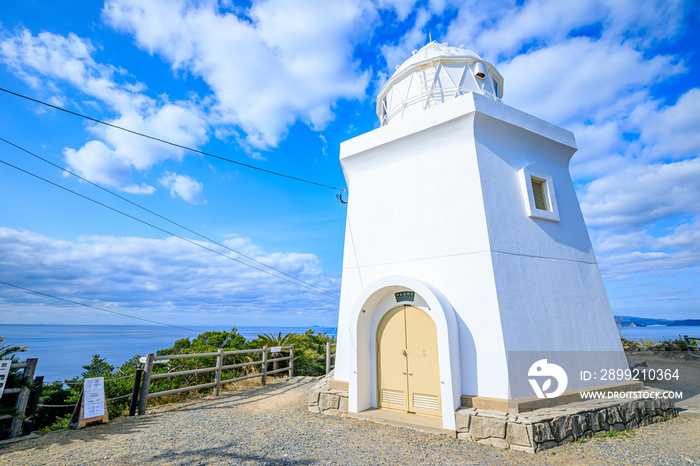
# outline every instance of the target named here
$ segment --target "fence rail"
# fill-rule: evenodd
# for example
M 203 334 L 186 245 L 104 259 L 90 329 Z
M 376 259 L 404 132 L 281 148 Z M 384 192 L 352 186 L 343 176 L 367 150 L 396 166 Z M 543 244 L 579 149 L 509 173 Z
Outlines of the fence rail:
M 9 435 L 10 439 L 15 438 L 20 436 L 22 432 L 23 421 L 29 411 L 29 417 L 33 414 L 36 409 L 36 403 L 30 401 L 32 393 L 32 387 L 34 383 L 34 376 L 38 360 L 35 358 L 27 358 L 25 362 L 12 363 L 9 369 L 24 369 L 22 377 L 21 387 L 13 388 L 5 388 L 3 392 L 3 396 L 16 395 L 17 397 L 15 404 L 15 415 L 4 415 L 0 416 L 0 421 L 11 419 Z
M 148 400 L 157 397 L 176 394 L 199 389 L 214 388 L 214 396 L 219 396 L 221 385 L 261 376 L 262 384 L 266 385 L 266 376 L 287 371 L 290 378 L 293 374 L 294 345 L 282 347 L 267 347 L 245 350 L 225 351 L 221 349 L 217 352 L 160 356 L 151 353 L 146 356 L 143 372 L 143 380 L 137 375 L 135 380 L 130 413 L 134 413 L 138 403 L 138 415 L 145 414 Z M 215 366 L 182 371 L 152 374 L 154 362 L 178 359 L 199 358 L 200 357 L 217 357 Z M 150 392 L 150 381 L 175 377 L 215 372 L 215 381 L 207 383 L 156 392 Z M 261 360 L 227 365 L 223 365 L 224 356 L 261 353 Z M 222 372 L 245 367 L 257 366 L 261 366 L 261 372 L 228 379 L 222 379 Z M 289 356 L 268 359 L 268 352 L 274 349 L 276 354 L 285 351 L 289 351 Z M 270 370 L 267 369 L 268 365 L 283 361 L 289 361 L 287 367 Z M 140 397 L 134 396 L 140 392 Z
M 336 347 L 336 344 L 328 341 L 326 343 L 326 374 L 328 374 L 331 370 L 335 368 L 335 358 L 336 354 L 331 349 Z

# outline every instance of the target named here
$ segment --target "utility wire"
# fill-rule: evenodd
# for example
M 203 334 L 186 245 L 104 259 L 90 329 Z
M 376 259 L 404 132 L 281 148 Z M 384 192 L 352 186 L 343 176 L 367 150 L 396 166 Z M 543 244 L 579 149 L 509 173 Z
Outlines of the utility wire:
M 0 284 L 2 284 L 39 295 L 48 297 L 81 306 L 130 318 L 166 326 L 191 331 L 198 332 L 198 330 L 165 323 L 148 319 L 135 316 L 90 305 L 67 299 L 30 289 L 9 283 L 0 280 Z
M 233 249 L 185 226 L 179 223 L 169 219 L 157 213 L 114 192 L 88 180 L 87 179 L 52 162 L 1 137 L 0 140 L 61 170 L 112 195 L 164 220 L 198 236 L 210 242 L 237 254 L 274 271 L 313 288 L 320 292 L 331 293 L 327 290 L 295 277 Z M 333 294 L 333 297 L 338 297 Z
M 244 262 L 228 255 L 198 243 L 194 241 L 162 228 L 103 203 L 58 184 L 0 159 L 0 163 L 4 164 L 17 170 L 78 196 L 129 218 L 187 242 L 201 248 L 212 252 L 230 260 L 234 261 L 269 275 L 315 292 L 326 295 L 336 299 L 340 297 L 325 290 L 320 291 L 309 286 L 275 274 L 269 271 Z
M 344 189 L 320 183 L 273 171 L 220 156 L 176 143 L 170 141 L 146 134 L 120 126 L 76 112 L 21 94 L 0 87 L 0 91 L 37 103 L 47 106 L 66 113 L 133 134 L 156 141 L 196 153 L 256 170 L 270 174 L 317 186 L 332 189 L 341 192 L 348 191 Z

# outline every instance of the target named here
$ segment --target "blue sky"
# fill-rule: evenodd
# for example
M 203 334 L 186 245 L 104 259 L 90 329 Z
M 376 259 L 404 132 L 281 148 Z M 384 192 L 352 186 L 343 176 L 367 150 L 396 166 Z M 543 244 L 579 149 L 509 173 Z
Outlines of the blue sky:
M 334 186 L 345 187 L 338 159 L 340 142 L 378 127 L 374 98 L 396 67 L 429 39 L 464 45 L 498 67 L 505 80 L 503 102 L 575 132 L 579 148 L 570 168 L 615 314 L 669 318 L 700 318 L 700 97 L 697 48 L 700 10 L 695 2 L 586 0 L 578 1 L 472 2 L 393 0 L 213 2 L 108 0 L 104 1 L 8 1 L 0 3 L 0 87 L 142 132 L 253 165 Z M 337 299 L 289 284 L 134 221 L 0 163 L 0 280 L 118 312 L 178 325 L 336 325 Z M 153 142 L 0 92 L 0 137 L 263 263 L 338 295 L 340 283 L 345 210 L 332 190 L 288 180 Z M 4 323 L 135 323 L 130 319 L 59 302 L 0 285 L 0 320 Z M 194 241 L 202 240 L 0 141 L 0 159 Z M 223 248 L 213 248 L 247 262 Z

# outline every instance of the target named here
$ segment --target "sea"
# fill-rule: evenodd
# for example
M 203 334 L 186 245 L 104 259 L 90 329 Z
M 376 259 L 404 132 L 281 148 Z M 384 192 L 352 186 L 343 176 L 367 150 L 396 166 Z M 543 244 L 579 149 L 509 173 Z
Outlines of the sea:
M 29 347 L 29 351 L 18 354 L 20 359 L 31 358 L 38 358 L 36 375 L 44 376 L 45 382 L 69 379 L 81 375 L 83 365 L 89 364 L 94 354 L 98 354 L 113 366 L 118 367 L 135 355 L 141 355 L 172 347 L 176 340 L 184 338 L 193 338 L 206 331 L 230 331 L 232 327 L 191 326 L 194 331 L 162 326 L 116 325 L 26 325 L 0 324 L 0 337 L 7 337 L 3 343 Z M 253 339 L 262 334 L 281 332 L 283 336 L 289 333 L 303 333 L 310 329 L 317 333 L 325 333 L 332 337 L 337 337 L 337 328 L 327 327 L 294 327 L 250 326 L 236 328 L 245 339 Z
M 674 340 L 685 335 L 696 337 L 700 336 L 700 326 L 669 326 L 651 325 L 653 326 L 621 327 L 617 328 L 622 337 L 628 340 L 635 341 L 641 339 L 647 340 L 648 339 L 657 342 L 668 340 Z

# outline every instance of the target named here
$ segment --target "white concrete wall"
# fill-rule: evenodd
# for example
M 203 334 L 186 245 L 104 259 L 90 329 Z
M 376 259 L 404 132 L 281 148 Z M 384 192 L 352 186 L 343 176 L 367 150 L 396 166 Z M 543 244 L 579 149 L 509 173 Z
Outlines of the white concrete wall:
M 590 358 L 589 367 L 596 369 L 603 367 L 626 368 L 626 361 L 622 353 L 620 340 L 568 168 L 569 161 L 575 149 L 510 125 L 478 112 L 474 122 L 477 137 L 477 154 L 497 291 L 506 351 L 580 351 L 580 358 Z M 525 202 L 513 202 L 524 197 L 518 178 L 518 171 L 529 164 L 540 174 L 551 175 L 560 218 L 557 222 L 528 217 Z M 569 389 L 576 389 L 572 379 Z M 613 352 L 609 353 L 590 353 L 593 351 Z
M 349 321 L 349 309 L 367 284 L 388 275 L 401 275 L 417 278 L 438 288 L 457 310 L 462 364 L 462 392 L 507 396 L 507 374 L 488 240 L 473 134 L 473 113 L 463 106 L 472 101 L 467 97 L 459 106 L 448 103 L 439 107 L 442 124 L 435 126 L 435 115 L 426 113 L 411 120 L 379 129 L 343 144 L 341 148 L 341 160 L 351 194 L 349 198 L 335 378 L 341 380 L 349 380 L 349 359 L 353 352 L 347 329 L 354 324 Z M 477 373 L 477 368 L 499 368 L 500 378 Z M 485 350 L 476 352 L 477 346 Z
M 539 349 L 587 351 L 620 348 L 612 316 L 568 171 L 568 161 L 576 149 L 573 134 L 517 110 L 475 94 L 469 94 L 405 120 L 401 120 L 341 144 L 341 162 L 350 191 L 346 230 L 335 379 L 350 381 L 352 410 L 352 382 L 359 352 L 373 358 L 367 340 L 358 348 L 357 301 L 369 284 L 393 275 L 413 278 L 438 290 L 453 308 L 458 329 L 460 389 L 463 394 L 508 399 L 507 351 Z M 551 174 L 561 215 L 558 223 L 528 217 L 517 171 L 530 163 Z M 376 404 L 375 394 L 367 393 L 356 407 Z M 530 286 L 533 274 L 544 275 L 544 285 Z

